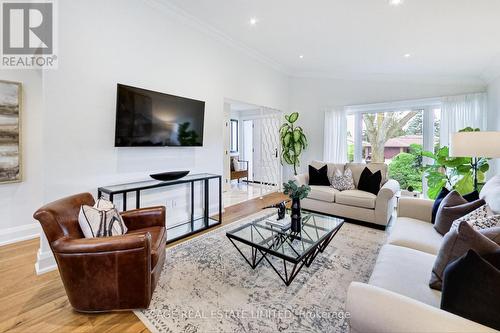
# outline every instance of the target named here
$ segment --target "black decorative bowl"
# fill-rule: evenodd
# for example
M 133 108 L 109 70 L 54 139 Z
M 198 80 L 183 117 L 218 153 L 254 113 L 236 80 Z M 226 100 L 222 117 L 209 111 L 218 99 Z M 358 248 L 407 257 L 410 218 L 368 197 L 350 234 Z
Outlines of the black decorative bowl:
M 153 179 L 161 181 L 167 181 L 176 180 L 181 178 L 187 175 L 191 171 L 175 171 L 171 172 L 165 172 L 161 173 L 153 174 L 150 175 Z

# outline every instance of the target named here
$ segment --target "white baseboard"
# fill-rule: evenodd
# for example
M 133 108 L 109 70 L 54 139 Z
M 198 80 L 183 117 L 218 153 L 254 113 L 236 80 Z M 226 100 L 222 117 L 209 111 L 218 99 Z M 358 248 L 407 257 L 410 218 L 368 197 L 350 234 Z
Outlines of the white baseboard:
M 18 242 L 35 238 L 39 237 L 40 233 L 40 225 L 37 223 L 28 224 L 16 227 L 1 229 L 0 232 L 0 246 L 1 246 Z
M 41 249 L 39 249 L 37 255 L 37 261 L 35 265 L 35 268 L 37 275 L 40 275 L 48 272 L 57 269 L 57 264 L 53 255 L 51 251 L 49 250 L 43 253 Z

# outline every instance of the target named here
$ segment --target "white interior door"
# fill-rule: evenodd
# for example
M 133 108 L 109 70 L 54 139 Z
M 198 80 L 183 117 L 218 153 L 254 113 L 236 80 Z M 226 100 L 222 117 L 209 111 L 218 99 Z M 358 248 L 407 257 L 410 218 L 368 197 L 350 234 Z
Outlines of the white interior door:
M 281 167 L 279 157 L 280 148 L 279 131 L 281 117 L 281 112 L 269 109 L 262 109 L 259 117 L 253 121 L 253 140 L 254 144 L 253 165 L 253 180 L 262 184 L 263 192 L 275 191 L 280 190 L 282 180 Z
M 253 172 L 253 161 L 254 155 L 253 150 L 254 146 L 253 135 L 254 120 L 244 120 L 242 126 L 242 156 L 243 160 L 248 161 L 248 181 L 254 181 Z
M 252 160 L 253 164 L 252 173 L 252 181 L 259 183 L 262 182 L 261 161 L 261 131 L 260 129 L 261 123 L 260 119 L 255 119 L 251 122 L 253 123 L 252 132 L 252 153 L 253 155 Z

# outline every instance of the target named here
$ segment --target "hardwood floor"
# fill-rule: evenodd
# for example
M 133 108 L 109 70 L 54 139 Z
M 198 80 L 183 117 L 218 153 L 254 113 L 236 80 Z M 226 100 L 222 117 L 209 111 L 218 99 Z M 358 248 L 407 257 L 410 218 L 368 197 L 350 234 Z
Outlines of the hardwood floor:
M 0 248 L 0 332 L 34 332 L 38 333 L 59 332 L 150 332 L 131 311 L 117 312 L 105 314 L 81 314 L 73 311 L 69 303 L 57 270 L 39 276 L 35 274 L 34 266 L 39 245 L 39 240 L 35 239 L 1 247 Z M 258 211 L 264 207 L 288 199 L 281 193 L 271 193 L 261 199 L 257 198 L 226 208 L 222 225 L 226 225 Z M 173 246 L 183 240 L 168 245 Z

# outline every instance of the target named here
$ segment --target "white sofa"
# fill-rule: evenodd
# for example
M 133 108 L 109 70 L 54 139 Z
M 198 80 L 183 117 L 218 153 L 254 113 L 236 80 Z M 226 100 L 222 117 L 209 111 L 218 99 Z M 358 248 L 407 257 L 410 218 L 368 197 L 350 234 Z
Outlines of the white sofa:
M 368 284 L 352 282 L 348 290 L 346 310 L 350 315 L 350 325 L 351 333 L 358 332 L 497 332 L 497 331 L 440 309 L 441 292 L 430 288 L 428 284 L 435 259 L 440 247 L 443 237 L 435 231 L 430 221 L 433 201 L 424 199 L 406 198 L 401 198 L 398 207 L 398 217 L 388 239 L 387 244 L 382 247 L 372 274 Z
M 368 167 L 372 172 L 381 171 L 382 175 L 382 184 L 381 189 L 377 195 L 367 192 L 356 190 L 339 191 L 330 186 L 318 186 L 312 185 L 310 195 L 305 199 L 301 200 L 301 208 L 327 214 L 370 223 L 385 227 L 388 223 L 393 213 L 396 202 L 396 194 L 400 188 L 398 181 L 387 179 L 387 165 L 382 163 L 373 163 L 369 164 L 359 163 L 335 164 L 318 161 L 314 161 L 309 164 L 317 168 L 323 167 L 326 163 L 328 166 L 328 175 L 330 179 L 337 168 L 343 172 L 346 168 L 350 168 L 353 174 L 354 183 L 357 189 L 359 179 L 364 168 Z M 294 176 L 299 185 L 308 184 L 309 180 L 308 173 Z

